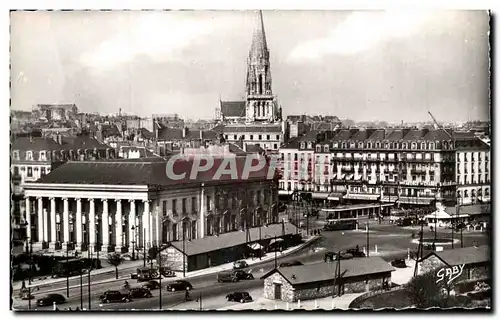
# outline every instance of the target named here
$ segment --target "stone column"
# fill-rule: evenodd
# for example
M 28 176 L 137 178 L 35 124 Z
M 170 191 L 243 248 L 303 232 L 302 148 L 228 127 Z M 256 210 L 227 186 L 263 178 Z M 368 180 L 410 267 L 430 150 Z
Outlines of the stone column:
M 27 223 L 26 230 L 26 235 L 29 240 L 33 240 L 30 238 L 32 237 L 31 232 L 31 214 L 30 210 L 31 210 L 29 197 L 26 197 L 25 200 L 25 219 L 28 224 Z
M 201 187 L 201 192 L 200 199 L 199 203 L 200 203 L 199 217 L 200 225 L 199 236 L 200 238 L 204 238 L 205 228 L 205 191 L 204 184 L 202 184 Z
M 128 223 L 128 227 L 129 237 L 128 235 L 129 242 L 128 247 L 129 245 L 129 253 L 132 251 L 133 247 L 137 245 L 136 243 L 134 246 L 133 242 L 137 240 L 134 237 L 134 231 L 131 227 L 137 228 L 136 224 L 135 226 L 136 220 L 136 215 L 135 210 L 136 212 L 135 205 L 135 200 L 129 200 L 130 206 L 129 216 Z
M 115 200 L 116 202 L 115 226 L 115 231 L 116 229 L 115 236 L 115 251 L 121 253 L 122 251 L 123 241 L 122 237 L 123 231 L 122 233 L 123 229 L 122 223 L 123 225 L 122 217 L 122 213 L 121 200 Z
M 109 242 L 109 221 L 108 208 L 108 204 L 107 199 L 102 199 L 103 205 L 103 209 L 101 222 L 102 226 L 102 244 L 101 251 L 108 252 Z
M 64 203 L 63 212 L 63 219 L 62 224 L 64 224 L 65 225 L 61 226 L 63 229 L 63 242 L 62 244 L 63 250 L 66 250 L 67 244 L 69 241 L 69 207 L 68 198 L 63 198 L 63 205 Z
M 37 225 L 38 231 L 38 241 L 40 244 L 42 243 L 44 239 L 43 238 L 44 234 L 43 230 L 44 226 L 43 207 L 43 201 L 42 197 L 37 197 L 37 208 L 38 216 L 37 214 L 38 222 L 38 227 Z
M 78 198 L 76 199 L 77 205 L 76 214 L 76 218 L 75 222 L 76 226 L 75 230 L 76 234 L 76 243 L 75 250 L 80 251 L 81 251 L 82 239 L 82 211 L 81 200 L 82 199 Z
M 48 227 L 49 229 L 48 220 L 48 213 L 46 209 L 43 209 L 43 241 L 46 243 L 48 243 L 49 239 L 48 236 L 49 232 Z
M 51 219 L 50 228 L 50 242 L 49 247 L 51 250 L 55 250 L 55 244 L 57 240 L 56 233 L 56 207 L 55 198 L 51 196 L 50 201 L 50 210 L 51 208 L 50 215 L 50 221 Z
M 143 232 L 143 246 L 145 241 L 146 249 L 148 245 L 148 242 L 150 242 L 150 236 L 149 238 L 150 232 L 149 233 L 150 227 L 149 223 L 150 219 L 150 205 L 149 200 L 145 200 L 144 203 L 144 211 L 142 216 L 142 220 L 143 226 L 141 232 Z
M 155 241 L 156 245 L 160 246 L 161 245 L 160 232 L 160 221 L 161 219 L 160 214 L 160 210 L 158 206 L 156 206 L 155 219 L 155 226 L 156 224 L 155 233 Z
M 94 199 L 89 199 L 89 213 L 88 217 L 89 221 L 89 226 L 88 230 L 89 234 L 88 238 L 89 240 L 89 249 L 93 247 L 95 245 L 96 241 L 96 223 L 95 210 L 95 206 Z

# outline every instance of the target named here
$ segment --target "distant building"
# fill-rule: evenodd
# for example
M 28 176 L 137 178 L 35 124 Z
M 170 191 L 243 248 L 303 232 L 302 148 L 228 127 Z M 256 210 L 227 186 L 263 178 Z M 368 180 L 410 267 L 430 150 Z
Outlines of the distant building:
M 280 146 L 284 141 L 283 127 L 275 124 L 257 124 L 254 123 L 250 124 L 242 124 L 222 125 L 212 129 L 213 131 L 222 132 L 225 140 L 232 143 L 237 143 L 241 141 L 244 145 L 257 145 L 266 150 L 272 150 L 277 152 Z
M 161 156 L 167 155 L 171 153 L 175 150 L 179 151 L 182 148 L 198 148 L 202 146 L 206 147 L 210 144 L 219 140 L 219 135 L 217 132 L 210 130 L 191 130 L 187 128 L 175 128 L 163 127 L 157 130 L 157 153 Z
M 36 119 L 45 119 L 49 121 L 55 121 L 76 120 L 78 113 L 78 107 L 74 104 L 39 104 L 33 107 L 33 114 Z

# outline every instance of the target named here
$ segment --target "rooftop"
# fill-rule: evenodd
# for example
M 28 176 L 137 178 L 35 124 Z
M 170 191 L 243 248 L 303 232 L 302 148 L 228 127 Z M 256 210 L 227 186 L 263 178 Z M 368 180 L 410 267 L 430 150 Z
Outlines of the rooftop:
M 235 231 L 233 232 L 225 233 L 218 236 L 213 236 L 208 239 L 204 238 L 195 239 L 190 241 L 185 241 L 184 246 L 184 251 L 186 255 L 190 256 L 214 251 L 241 245 L 246 243 L 246 232 L 242 231 Z M 248 243 L 254 243 L 259 241 L 259 239 L 271 239 L 275 237 L 280 237 L 284 235 L 290 235 L 295 233 L 296 227 L 290 223 L 279 223 L 277 224 L 273 224 L 260 228 L 260 238 L 259 235 L 259 227 L 251 228 L 249 230 L 251 241 Z M 179 251 L 183 252 L 183 245 L 182 241 L 171 242 L 171 245 L 178 249 Z
M 332 281 L 335 277 L 335 272 L 338 265 L 336 262 L 330 263 L 321 262 L 319 263 L 275 269 L 261 277 L 264 279 L 276 272 L 280 273 L 291 285 L 295 285 L 315 282 Z M 340 263 L 340 272 L 342 278 L 346 278 L 367 275 L 391 272 L 395 270 L 391 265 L 379 257 L 367 257 L 363 258 L 348 260 L 342 260 Z
M 440 259 L 442 261 L 449 266 L 452 266 L 464 264 L 474 264 L 486 262 L 489 262 L 491 258 L 489 246 L 485 245 L 484 246 L 472 247 L 461 248 L 441 251 L 442 252 L 432 252 L 427 255 L 420 260 L 424 260 L 428 258 L 433 255 Z

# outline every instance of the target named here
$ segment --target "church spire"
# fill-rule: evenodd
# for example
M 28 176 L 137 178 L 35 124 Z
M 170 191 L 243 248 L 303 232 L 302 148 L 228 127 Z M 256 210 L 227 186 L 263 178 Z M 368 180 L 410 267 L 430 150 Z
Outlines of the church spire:
M 258 14 L 257 24 L 254 31 L 250 53 L 250 58 L 259 58 L 257 57 L 267 58 L 269 54 L 268 51 L 266 38 L 263 19 L 262 13 L 259 9 Z

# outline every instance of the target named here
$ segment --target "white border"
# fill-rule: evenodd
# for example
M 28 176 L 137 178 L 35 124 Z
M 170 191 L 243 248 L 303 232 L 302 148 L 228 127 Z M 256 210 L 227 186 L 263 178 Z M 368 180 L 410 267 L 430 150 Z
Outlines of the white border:
M 119 1 L 99 0 L 74 1 L 70 0 L 37 1 L 3 0 L 0 5 L 1 36 L 2 74 L 0 90 L 3 103 L 8 104 L 9 94 L 9 9 L 113 9 L 117 10 L 124 9 L 223 9 L 227 10 L 262 9 L 301 10 L 344 9 L 377 9 L 410 8 L 449 9 L 498 9 L 493 11 L 499 12 L 500 1 L 490 0 L 459 0 L 439 1 L 435 0 L 401 1 L 347 0 L 343 1 L 327 0 L 288 0 L 284 1 L 270 0 L 236 1 L 228 1 L 214 0 L 210 1 L 194 0 L 172 1 L 157 1 L 147 0 L 139 1 L 123 0 Z M 4 215 L 0 233 L 5 236 L 0 257 L 7 257 L 9 253 L 8 238 L 9 231 L 8 206 L 10 195 L 7 167 L 10 161 L 8 157 L 9 151 L 9 106 L 6 106 L 4 116 L 0 118 L 4 124 L 0 126 L 3 132 L 0 137 L 0 141 L 4 154 L 2 161 L 4 169 L 0 171 L 4 178 L 0 180 L 6 186 L 1 190 L 5 195 L 2 211 Z M 1 302 L 3 311 L 9 310 L 10 283 L 8 278 L 9 268 L 8 263 L 3 263 L 1 277 L 3 292 Z M 231 314 L 216 314 L 204 315 L 211 317 L 229 317 Z M 238 314 L 238 318 L 252 317 L 250 313 Z M 86 315 L 95 318 L 104 317 L 108 314 Z M 498 170 L 495 170 L 494 182 L 499 181 Z M 498 147 L 496 137 L 493 137 L 494 149 Z M 147 315 L 130 314 L 130 316 L 142 318 Z M 363 315 L 349 314 L 350 317 L 360 317 Z M 500 219 L 498 217 L 495 225 L 496 231 Z M 498 195 L 498 188 L 495 188 L 495 199 Z M 14 313 L 9 313 L 7 317 L 14 317 Z M 185 316 L 193 318 L 197 316 L 192 314 Z M 287 314 L 287 318 L 299 316 Z M 403 317 L 413 317 L 418 315 L 406 315 Z M 331 316 L 340 317 L 343 315 L 337 314 Z M 255 314 L 259 316 L 266 316 L 263 314 Z M 498 32 L 495 37 L 498 41 Z M 500 237 L 496 236 L 497 243 Z M 126 315 L 120 313 L 120 317 Z M 452 317 L 451 314 L 444 317 Z M 497 89 L 498 82 L 494 88 Z M 34 318 L 43 317 L 39 315 Z M 499 245 L 494 245 L 495 249 Z M 498 301 L 498 292 L 496 295 Z

